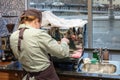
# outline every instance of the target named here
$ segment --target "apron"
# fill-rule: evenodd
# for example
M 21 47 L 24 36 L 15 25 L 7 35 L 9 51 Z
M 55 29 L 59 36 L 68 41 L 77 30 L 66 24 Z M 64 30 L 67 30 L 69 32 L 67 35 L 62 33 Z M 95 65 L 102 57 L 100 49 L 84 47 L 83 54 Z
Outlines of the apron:
M 44 71 L 34 72 L 28 72 L 24 70 L 25 75 L 22 80 L 59 80 L 58 76 L 57 75 L 53 64 L 51 60 L 50 59 L 50 66 L 46 69 Z M 23 34 L 25 30 L 26 29 L 28 28 L 20 28 L 22 29 L 18 29 L 20 30 L 19 35 L 18 46 L 18 50 L 21 51 L 20 46 L 21 48 L 21 41 L 23 38 Z M 50 56 L 49 53 L 48 55 Z M 51 59 L 51 57 L 49 58 Z
M 59 80 L 58 76 L 57 75 L 53 65 L 51 61 L 51 64 L 48 68 L 43 71 L 37 72 L 26 72 L 25 70 L 26 74 L 23 78 L 22 80 Z

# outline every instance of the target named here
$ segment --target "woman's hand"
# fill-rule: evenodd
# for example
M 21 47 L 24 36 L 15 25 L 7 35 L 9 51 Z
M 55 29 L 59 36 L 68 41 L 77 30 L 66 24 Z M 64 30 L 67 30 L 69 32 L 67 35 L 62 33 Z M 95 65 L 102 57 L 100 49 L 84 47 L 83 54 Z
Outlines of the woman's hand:
M 69 44 L 70 41 L 66 38 L 62 38 L 61 41 L 62 42 L 63 41 Z

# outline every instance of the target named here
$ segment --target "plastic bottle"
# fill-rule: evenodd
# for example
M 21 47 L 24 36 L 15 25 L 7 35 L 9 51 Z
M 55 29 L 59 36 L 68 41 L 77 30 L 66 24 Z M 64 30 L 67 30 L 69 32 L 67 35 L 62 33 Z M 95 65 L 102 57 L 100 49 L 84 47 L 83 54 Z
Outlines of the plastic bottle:
M 99 57 L 99 52 L 96 48 L 93 52 L 93 58 L 94 58 L 99 61 L 100 60 Z

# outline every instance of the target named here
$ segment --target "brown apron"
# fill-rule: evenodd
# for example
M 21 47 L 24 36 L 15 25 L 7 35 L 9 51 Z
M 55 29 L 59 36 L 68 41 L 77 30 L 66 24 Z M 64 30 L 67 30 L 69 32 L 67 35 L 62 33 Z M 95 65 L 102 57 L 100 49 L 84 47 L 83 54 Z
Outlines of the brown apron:
M 59 80 L 59 79 L 54 68 L 54 66 L 51 60 L 51 63 L 49 67 L 43 71 L 35 72 L 29 72 L 25 71 L 25 72 L 27 75 L 27 76 L 26 80 L 29 80 L 30 77 L 34 77 L 35 79 L 36 80 Z M 21 41 L 23 38 L 23 34 L 25 30 L 26 29 L 28 28 L 20 28 L 22 29 L 18 29 L 20 30 L 19 34 L 18 45 L 18 50 L 21 51 L 21 47 L 20 49 L 21 45 Z

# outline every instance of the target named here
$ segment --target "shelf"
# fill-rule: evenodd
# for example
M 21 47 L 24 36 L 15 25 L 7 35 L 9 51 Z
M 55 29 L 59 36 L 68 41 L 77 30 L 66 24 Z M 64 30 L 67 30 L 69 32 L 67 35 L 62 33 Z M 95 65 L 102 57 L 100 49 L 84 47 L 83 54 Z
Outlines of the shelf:
M 8 18 L 17 17 L 19 16 L 15 16 L 3 15 L 2 17 Z

